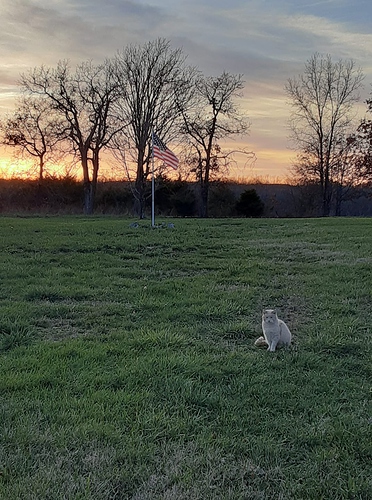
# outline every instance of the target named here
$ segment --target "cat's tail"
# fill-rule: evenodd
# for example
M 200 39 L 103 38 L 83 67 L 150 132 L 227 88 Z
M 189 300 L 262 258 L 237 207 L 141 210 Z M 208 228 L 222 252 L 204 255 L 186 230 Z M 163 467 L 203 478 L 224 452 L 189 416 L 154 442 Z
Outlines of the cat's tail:
M 268 346 L 268 345 L 264 337 L 262 336 L 258 338 L 257 338 L 254 344 L 257 347 L 263 347 L 267 348 Z

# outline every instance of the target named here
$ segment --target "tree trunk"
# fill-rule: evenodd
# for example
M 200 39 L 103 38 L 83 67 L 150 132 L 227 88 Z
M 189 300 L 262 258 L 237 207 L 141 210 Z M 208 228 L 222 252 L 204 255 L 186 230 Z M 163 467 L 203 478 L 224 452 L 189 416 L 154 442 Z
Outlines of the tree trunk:
M 324 184 L 323 190 L 322 205 L 322 216 L 327 218 L 330 214 L 331 207 L 332 193 L 332 187 L 328 179 Z
M 137 167 L 134 197 L 135 195 L 134 207 L 134 211 L 137 216 L 142 220 L 145 216 L 145 183 L 144 160 L 144 151 L 145 147 L 143 146 L 138 148 Z
M 135 191 L 134 210 L 135 214 L 142 220 L 145 216 L 145 184 L 143 178 L 141 178 L 136 180 L 135 185 Z
M 85 215 L 90 215 L 93 213 L 94 205 L 94 194 L 95 190 L 92 181 L 90 180 L 88 162 L 88 149 L 84 147 L 80 149 L 81 158 L 83 173 L 84 198 L 83 211 Z
M 41 183 L 43 181 L 44 169 L 44 154 L 41 154 L 39 157 L 39 182 Z
M 201 196 L 200 217 L 202 218 L 208 218 L 208 209 L 209 187 L 209 183 L 202 181 L 201 184 Z
M 84 214 L 87 215 L 91 215 L 93 214 L 94 206 L 94 197 L 93 184 L 91 181 L 88 181 L 84 182 Z
M 95 199 L 97 187 L 99 167 L 99 149 L 93 151 L 92 160 L 93 172 L 92 176 L 92 180 L 89 184 L 86 189 L 87 191 L 85 195 L 85 214 L 89 215 L 93 214 L 94 210 Z

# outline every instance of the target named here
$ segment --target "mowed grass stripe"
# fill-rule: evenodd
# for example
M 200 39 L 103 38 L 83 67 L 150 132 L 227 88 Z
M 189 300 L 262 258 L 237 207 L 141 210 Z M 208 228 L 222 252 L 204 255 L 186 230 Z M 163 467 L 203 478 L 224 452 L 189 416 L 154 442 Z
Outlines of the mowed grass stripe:
M 118 218 L 6 218 L 0 218 L 0 393 L 1 397 L 0 498 L 164 499 L 265 498 L 302 499 L 368 499 L 371 492 L 371 269 L 372 219 L 244 220 L 172 220 L 174 227 L 151 229 L 148 220 L 133 228 L 130 220 Z M 261 309 L 275 306 L 294 334 L 292 348 L 271 354 L 252 345 L 260 333 Z

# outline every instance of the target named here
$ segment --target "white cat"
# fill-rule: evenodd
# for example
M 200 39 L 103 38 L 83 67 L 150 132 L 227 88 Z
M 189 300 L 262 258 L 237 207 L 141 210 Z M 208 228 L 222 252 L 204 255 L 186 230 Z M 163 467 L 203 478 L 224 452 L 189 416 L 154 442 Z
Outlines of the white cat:
M 262 314 L 262 328 L 264 337 L 259 337 L 255 342 L 256 346 L 268 345 L 268 350 L 272 352 L 276 351 L 276 347 L 281 345 L 288 346 L 290 345 L 292 336 L 290 330 L 283 320 L 278 319 L 276 311 L 272 309 L 265 309 Z

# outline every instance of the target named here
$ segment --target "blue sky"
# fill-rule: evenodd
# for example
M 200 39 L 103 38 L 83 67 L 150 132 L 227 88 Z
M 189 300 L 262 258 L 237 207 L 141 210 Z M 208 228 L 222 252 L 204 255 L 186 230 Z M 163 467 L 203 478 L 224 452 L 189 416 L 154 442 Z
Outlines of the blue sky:
M 17 91 L 17 83 L 20 74 L 30 68 L 44 64 L 53 66 L 61 59 L 68 59 L 73 64 L 90 58 L 97 62 L 113 55 L 129 43 L 140 43 L 160 37 L 168 38 L 174 47 L 182 47 L 190 64 L 198 66 L 205 74 L 218 75 L 223 71 L 243 74 L 245 82 L 244 97 L 241 102 L 252 123 L 250 136 L 241 141 L 243 145 L 255 151 L 257 159 L 254 169 L 247 174 L 272 178 L 285 176 L 293 154 L 289 147 L 287 124 L 290 109 L 286 101 L 284 86 L 288 78 L 301 73 L 305 62 L 315 52 L 331 55 L 334 60 L 352 58 L 366 73 L 358 113 L 363 114 L 366 108 L 364 101 L 370 95 L 372 79 L 372 2 L 368 0 L 197 0 L 102 0 L 2 0 L 0 7 L 2 26 L 0 33 L 0 115 L 11 111 Z

